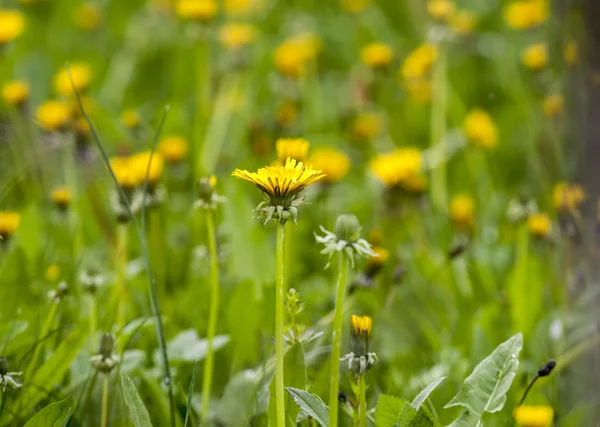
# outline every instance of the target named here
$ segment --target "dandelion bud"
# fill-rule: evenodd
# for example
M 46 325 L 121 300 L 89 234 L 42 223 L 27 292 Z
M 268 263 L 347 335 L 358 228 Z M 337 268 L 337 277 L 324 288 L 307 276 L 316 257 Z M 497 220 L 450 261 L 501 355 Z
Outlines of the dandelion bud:
M 549 376 L 556 366 L 556 361 L 552 359 L 551 359 L 544 365 L 539 369 L 538 374 L 539 377 L 544 377 Z
M 353 353 L 360 356 L 368 353 L 372 324 L 372 319 L 367 316 L 363 316 L 351 315 L 351 331 L 352 337 L 351 344 Z
M 92 356 L 90 360 L 92 364 L 98 371 L 106 374 L 110 373 L 119 361 L 119 357 L 113 353 L 114 345 L 114 337 L 109 333 L 105 333 L 102 337 L 100 343 L 100 348 L 98 354 Z
M 3 357 L 0 357 L 0 376 L 3 376 L 7 374 L 8 373 L 8 369 L 9 367 L 7 359 Z
M 216 183 L 216 179 L 214 176 L 210 178 L 206 177 L 201 178 L 198 182 L 197 189 L 197 194 L 198 198 L 203 200 L 210 201 L 211 197 L 214 192 L 214 187 Z
M 335 224 L 334 231 L 338 238 L 345 241 L 350 242 L 354 241 L 358 238 L 360 234 L 361 228 L 358 218 L 354 215 L 350 214 L 341 214 L 337 219 Z
M 110 357 L 112 354 L 113 349 L 114 345 L 114 340 L 111 334 L 107 333 L 105 333 L 102 337 L 101 339 L 99 353 L 101 355 L 105 358 Z

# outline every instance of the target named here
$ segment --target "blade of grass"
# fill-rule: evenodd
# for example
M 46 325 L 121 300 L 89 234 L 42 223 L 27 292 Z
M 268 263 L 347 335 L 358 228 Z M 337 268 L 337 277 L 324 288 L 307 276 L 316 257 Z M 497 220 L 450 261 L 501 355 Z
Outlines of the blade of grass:
M 194 363 L 190 386 L 188 391 L 187 404 L 186 415 L 183 427 L 187 427 L 188 421 L 190 417 L 193 389 L 194 389 L 197 370 L 197 362 Z
M 167 387 L 169 399 L 171 426 L 175 427 L 175 411 L 173 399 L 172 382 L 165 341 L 162 320 L 160 314 L 160 306 L 155 281 L 150 268 L 150 263 L 148 249 L 144 231 L 137 220 L 131 209 L 130 202 L 121 186 L 119 184 L 111 167 L 109 158 L 102 144 L 94 126 L 83 105 L 80 94 L 75 85 L 68 64 L 65 65 L 71 82 L 72 88 L 76 96 L 80 110 L 89 126 L 92 135 L 112 178 L 116 185 L 121 197 L 125 202 L 125 206 L 128 214 L 136 230 L 140 241 L 141 249 L 149 279 L 149 292 L 150 296 L 152 313 L 156 320 L 156 329 L 158 342 L 163 366 L 164 382 Z M 151 156 L 152 157 L 155 147 L 170 107 L 166 106 L 154 139 Z M 142 224 L 145 224 L 145 206 L 148 183 L 149 163 L 146 174 L 144 185 L 142 209 Z

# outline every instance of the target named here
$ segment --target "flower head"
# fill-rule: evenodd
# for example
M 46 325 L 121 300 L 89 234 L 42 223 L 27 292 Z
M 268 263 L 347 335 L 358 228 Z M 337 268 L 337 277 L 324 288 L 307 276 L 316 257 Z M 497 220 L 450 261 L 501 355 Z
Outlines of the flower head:
M 218 3 L 214 0 L 178 0 L 176 6 L 176 12 L 182 19 L 205 23 L 211 21 L 216 15 L 218 11 Z
M 50 282 L 54 282 L 59 278 L 61 271 L 60 266 L 57 264 L 50 264 L 46 270 L 45 276 L 48 281 Z
M 522 61 L 524 66 L 534 71 L 538 71 L 542 69 L 547 65 L 548 61 L 548 52 L 547 47 L 544 43 L 539 43 L 528 46 L 522 53 Z
M 438 56 L 438 50 L 434 45 L 427 43 L 421 45 L 411 52 L 405 59 L 400 70 L 400 77 L 404 80 L 408 80 L 422 78 L 427 75 Z
M 221 43 L 225 48 L 233 50 L 241 48 L 252 43 L 255 36 L 255 27 L 249 24 L 239 24 L 231 23 L 223 26 L 219 32 L 219 39 Z
M 15 81 L 10 81 L 4 84 L 2 88 L 2 97 L 4 101 L 8 104 L 18 108 L 24 104 L 29 97 L 30 92 L 29 85 L 27 82 L 20 80 L 13 80 Z
M 461 10 L 456 12 L 452 17 L 450 21 L 450 26 L 458 35 L 462 36 L 468 34 L 472 32 L 476 25 L 476 20 L 474 16 L 469 12 L 465 10 Z
M 358 375 L 365 375 L 367 370 L 371 368 L 377 361 L 377 354 L 369 352 L 371 338 L 372 320 L 369 316 L 365 316 L 351 315 L 351 352 L 342 358 L 343 361 L 347 361 L 349 369 L 354 371 Z
M 158 150 L 162 155 L 167 163 L 174 164 L 179 163 L 184 160 L 188 153 L 188 145 L 187 141 L 183 137 L 177 136 L 169 136 L 161 140 L 158 146 Z
M 401 185 L 405 181 L 418 174 L 422 166 L 422 154 L 417 148 L 411 147 L 406 147 L 393 152 L 377 156 L 371 163 L 370 168 L 377 178 L 389 188 Z
M 52 202 L 60 209 L 66 209 L 70 204 L 72 200 L 72 193 L 68 187 L 61 186 L 54 189 L 51 195 Z
M 74 86 L 77 91 L 81 93 L 90 85 L 92 75 L 91 70 L 88 64 L 79 62 L 80 63 L 73 63 L 69 65 L 69 69 L 61 69 L 55 77 L 54 84 L 55 89 L 58 95 L 64 96 L 66 97 L 74 95 L 74 91 L 73 86 Z M 72 78 L 73 84 L 71 82 L 71 76 Z
M 412 79 L 404 83 L 404 86 L 408 94 L 412 100 L 416 102 L 421 104 L 429 102 L 431 100 L 432 90 L 431 81 L 427 79 L 421 78 Z
M 535 213 L 537 214 L 530 215 L 527 221 L 527 226 L 530 232 L 536 236 L 541 238 L 546 237 L 550 234 L 552 227 L 552 223 L 550 217 L 545 213 Z
M 361 51 L 360 56 L 363 63 L 369 68 L 378 69 L 386 67 L 392 62 L 394 55 L 392 48 L 388 45 L 380 42 L 375 42 L 364 47 Z
M 456 6 L 452 0 L 430 0 L 427 4 L 427 10 L 429 14 L 434 20 L 443 22 L 447 22 L 454 14 L 456 10 Z
M 313 151 L 307 162 L 312 167 L 318 170 L 322 170 L 325 174 L 323 181 L 330 184 L 336 183 L 342 180 L 347 174 L 350 168 L 350 158 L 343 152 L 333 148 L 318 148 Z
M 24 17 L 21 13 L 15 10 L 10 10 L 0 9 L 0 46 L 9 42 L 15 39 L 24 31 L 25 25 Z
M 275 64 L 279 72 L 285 76 L 291 78 L 297 78 L 303 75 L 307 64 L 318 56 L 321 48 L 321 41 L 314 33 L 305 33 L 286 40 L 279 45 L 275 51 Z
M 547 20 L 549 15 L 549 11 L 548 0 L 520 0 L 507 5 L 504 10 L 504 17 L 508 26 L 514 29 L 521 30 L 529 29 L 539 25 Z
M 138 183 L 138 177 L 132 166 L 130 158 L 126 156 L 118 156 L 110 158 L 110 166 L 114 174 L 119 185 L 125 189 L 133 189 Z
M 140 126 L 141 118 L 139 112 L 133 109 L 126 109 L 121 115 L 121 122 L 129 129 L 135 129 Z
M 548 406 L 531 406 L 521 405 L 515 409 L 513 415 L 516 422 L 523 427 L 549 427 L 552 423 L 554 416 L 554 412 L 552 408 Z
M 486 111 L 479 109 L 475 109 L 470 111 L 465 119 L 463 126 L 466 135 L 470 142 L 484 148 L 493 148 L 498 143 L 498 134 L 497 129 L 490 115 Z
M 96 3 L 90 2 L 85 2 L 76 7 L 73 13 L 73 21 L 77 27 L 85 31 L 90 31 L 95 29 L 101 24 L 102 20 L 102 13 L 99 7 Z
M 337 217 L 333 233 L 321 226 L 320 228 L 325 236 L 319 236 L 315 234 L 316 241 L 323 244 L 324 248 L 320 253 L 329 255 L 329 261 L 335 253 L 344 253 L 350 261 L 353 268 L 356 256 L 361 257 L 375 256 L 371 246 L 365 239 L 360 238 L 361 226 L 356 216 L 349 214 L 344 214 Z M 328 262 L 325 268 L 329 267 L 330 263 Z
M 544 112 L 547 117 L 554 118 L 558 117 L 562 113 L 564 106 L 564 99 L 562 95 L 558 94 L 549 95 L 544 99 L 543 106 Z
M 107 333 L 102 336 L 98 353 L 90 358 L 91 365 L 98 371 L 107 374 L 111 372 L 115 368 L 119 361 L 119 357 L 113 352 L 114 346 L 114 339 L 112 335 Z
M 576 211 L 579 205 L 585 200 L 586 196 L 585 192 L 582 187 L 576 184 L 570 184 L 566 182 L 560 182 L 555 185 L 553 192 L 553 203 L 555 208 L 560 212 L 572 212 Z
M 226 14 L 234 16 L 240 16 L 247 15 L 257 10 L 262 6 L 263 0 L 224 0 L 224 9 Z
M 20 215 L 18 212 L 10 211 L 0 211 L 0 239 L 6 239 L 13 235 L 17 229 L 19 225 L 20 221 Z
M 374 139 L 380 132 L 383 124 L 382 121 L 381 116 L 375 113 L 367 112 L 358 115 L 354 118 L 351 129 L 352 136 L 356 139 L 362 141 L 368 141 Z
M 373 277 L 377 272 L 381 270 L 389 258 L 389 251 L 381 246 L 374 246 L 373 249 L 374 255 L 368 257 L 367 262 L 367 271 L 366 273 L 368 277 Z
M 288 158 L 291 158 L 297 161 L 302 162 L 306 159 L 310 143 L 302 138 L 281 138 L 276 141 L 276 149 L 278 158 L 281 163 L 285 163 Z
M 69 105 L 64 102 L 56 100 L 50 100 L 40 105 L 37 110 L 37 119 L 43 129 L 50 132 L 64 130 L 69 123 L 72 117 L 72 111 Z
M 466 194 L 459 194 L 452 199 L 450 204 L 449 211 L 450 218 L 457 228 L 465 230 L 470 228 L 472 226 L 473 222 L 475 207 L 473 198 Z
M 162 174 L 164 162 L 162 155 L 158 152 L 152 153 L 150 151 L 140 152 L 130 157 L 131 166 L 135 173 L 138 185 L 143 185 L 148 174 L 148 185 L 152 187 L 156 185 Z

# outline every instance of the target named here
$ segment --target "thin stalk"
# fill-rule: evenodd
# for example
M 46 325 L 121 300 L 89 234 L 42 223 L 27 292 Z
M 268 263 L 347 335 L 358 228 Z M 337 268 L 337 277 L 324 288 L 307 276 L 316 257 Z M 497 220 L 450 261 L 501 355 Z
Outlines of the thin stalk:
M 108 400 L 109 378 L 109 374 L 105 372 L 103 380 L 102 405 L 101 420 L 101 427 L 107 427 L 108 423 Z
M 89 293 L 88 298 L 89 296 L 89 306 L 88 304 L 89 313 L 88 313 L 90 321 L 90 350 L 94 351 L 96 344 L 97 318 L 96 297 L 93 293 Z
M 211 77 L 210 68 L 210 59 L 208 42 L 202 34 L 199 38 L 195 47 L 196 76 L 195 87 L 195 105 L 194 128 L 194 143 L 193 147 L 197 160 L 195 167 L 195 179 L 198 179 L 203 174 L 202 169 L 202 158 L 199 154 L 203 152 L 204 139 L 210 106 L 210 81 Z
M 276 358 L 275 386 L 276 392 L 276 427 L 285 427 L 285 412 L 284 381 L 284 344 L 283 340 L 284 326 L 284 301 L 285 289 L 284 266 L 284 224 L 280 223 L 277 228 L 276 261 L 276 308 L 275 342 Z
M 214 366 L 214 358 L 213 341 L 215 333 L 218 315 L 219 303 L 219 277 L 217 251 L 214 221 L 214 214 L 212 210 L 206 210 L 206 222 L 210 260 L 210 285 L 211 289 L 210 302 L 210 309 L 207 336 L 207 352 L 205 361 L 202 391 L 202 417 L 206 418 L 208 414 Z
M 359 427 L 366 427 L 367 412 L 366 395 L 366 388 L 365 379 L 366 375 L 360 373 L 359 378 Z
M 116 247 L 116 255 L 117 277 L 116 289 L 117 297 L 117 319 L 116 317 L 117 332 L 120 332 L 125 323 L 125 313 L 127 293 L 125 279 L 125 272 L 127 264 L 127 248 L 128 228 L 127 223 L 119 222 L 117 226 Z M 118 339 L 118 346 L 119 352 L 122 350 L 123 346 L 122 340 Z
M 346 290 L 348 267 L 348 260 L 346 255 L 340 252 L 340 260 L 338 277 L 337 282 L 336 296 L 332 337 L 332 351 L 331 362 L 329 400 L 330 415 L 329 418 L 329 427 L 338 427 L 338 401 L 339 379 L 339 362 L 341 355 L 341 338 L 343 318 L 343 304 Z
M 446 121 L 447 105 L 447 79 L 446 70 L 447 66 L 446 55 L 446 48 L 443 42 L 438 44 L 439 55 L 433 70 L 433 93 L 431 117 L 431 146 L 435 147 L 439 145 L 439 149 L 445 151 L 444 144 L 444 140 L 447 125 Z M 445 209 L 447 204 L 446 165 L 446 155 L 444 152 L 443 159 L 432 171 L 431 194 L 433 204 L 440 211 Z
M 49 332 L 57 312 L 58 306 L 59 305 L 57 302 L 53 302 L 51 306 L 50 310 L 44 324 L 42 331 L 40 335 L 40 341 L 36 345 L 32 358 L 27 370 L 25 377 L 28 381 L 30 380 L 37 363 L 41 350 L 43 346 L 42 340 L 47 336 Z

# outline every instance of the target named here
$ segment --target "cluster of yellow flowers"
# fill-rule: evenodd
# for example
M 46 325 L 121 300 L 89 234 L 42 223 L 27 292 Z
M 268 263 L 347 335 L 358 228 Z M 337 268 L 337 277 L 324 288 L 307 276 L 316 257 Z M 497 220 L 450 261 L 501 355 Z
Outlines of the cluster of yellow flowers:
M 468 113 L 464 121 L 463 128 L 468 140 L 473 143 L 484 148 L 492 148 L 496 146 L 498 141 L 498 131 L 490 115 L 482 109 L 474 109 Z
M 438 56 L 438 50 L 434 45 L 427 43 L 418 47 L 409 54 L 405 59 L 400 70 L 400 78 L 401 82 L 413 100 L 419 102 L 427 102 L 431 97 L 431 93 L 430 72 L 432 67 Z
M 581 186 L 576 184 L 572 184 L 565 182 L 560 182 L 555 185 L 553 192 L 553 203 L 556 210 L 560 212 L 575 212 L 579 206 L 586 198 L 585 192 Z
M 549 15 L 549 9 L 548 0 L 519 0 L 507 5 L 504 11 L 504 17 L 506 22 L 509 27 L 519 30 L 524 30 L 532 28 L 541 24 L 547 20 Z
M 471 228 L 474 222 L 475 204 L 473 198 L 467 194 L 458 194 L 452 198 L 449 208 L 449 215 L 451 220 L 458 229 L 467 230 Z
M 377 42 L 369 44 L 362 49 L 360 55 L 362 62 L 368 67 L 374 69 L 380 69 L 389 65 L 392 61 L 394 57 L 394 53 L 391 47 L 385 43 Z
M 23 15 L 19 12 L 15 10 L 10 10 L 0 9 L 0 46 L 1 46 L 12 41 L 22 34 L 25 28 L 25 21 Z
M 422 154 L 420 150 L 414 147 L 406 147 L 394 151 L 390 153 L 383 154 L 376 157 L 371 161 L 370 168 L 376 177 L 389 188 L 400 187 L 409 191 L 420 191 L 422 183 L 427 183 L 420 174 L 422 166 Z
M 131 189 L 144 184 L 147 172 L 148 172 L 148 186 L 154 186 L 158 182 L 162 174 L 164 161 L 161 153 L 154 153 L 150 161 L 151 152 L 146 151 L 128 156 L 119 156 L 110 158 L 110 165 L 120 186 L 126 189 Z M 148 164 L 151 167 L 148 170 Z
M 275 51 L 275 64 L 279 72 L 283 75 L 290 78 L 297 78 L 305 74 L 307 64 L 316 59 L 321 49 L 321 41 L 317 35 L 313 33 L 303 33 L 294 37 L 288 39 L 279 45 Z

